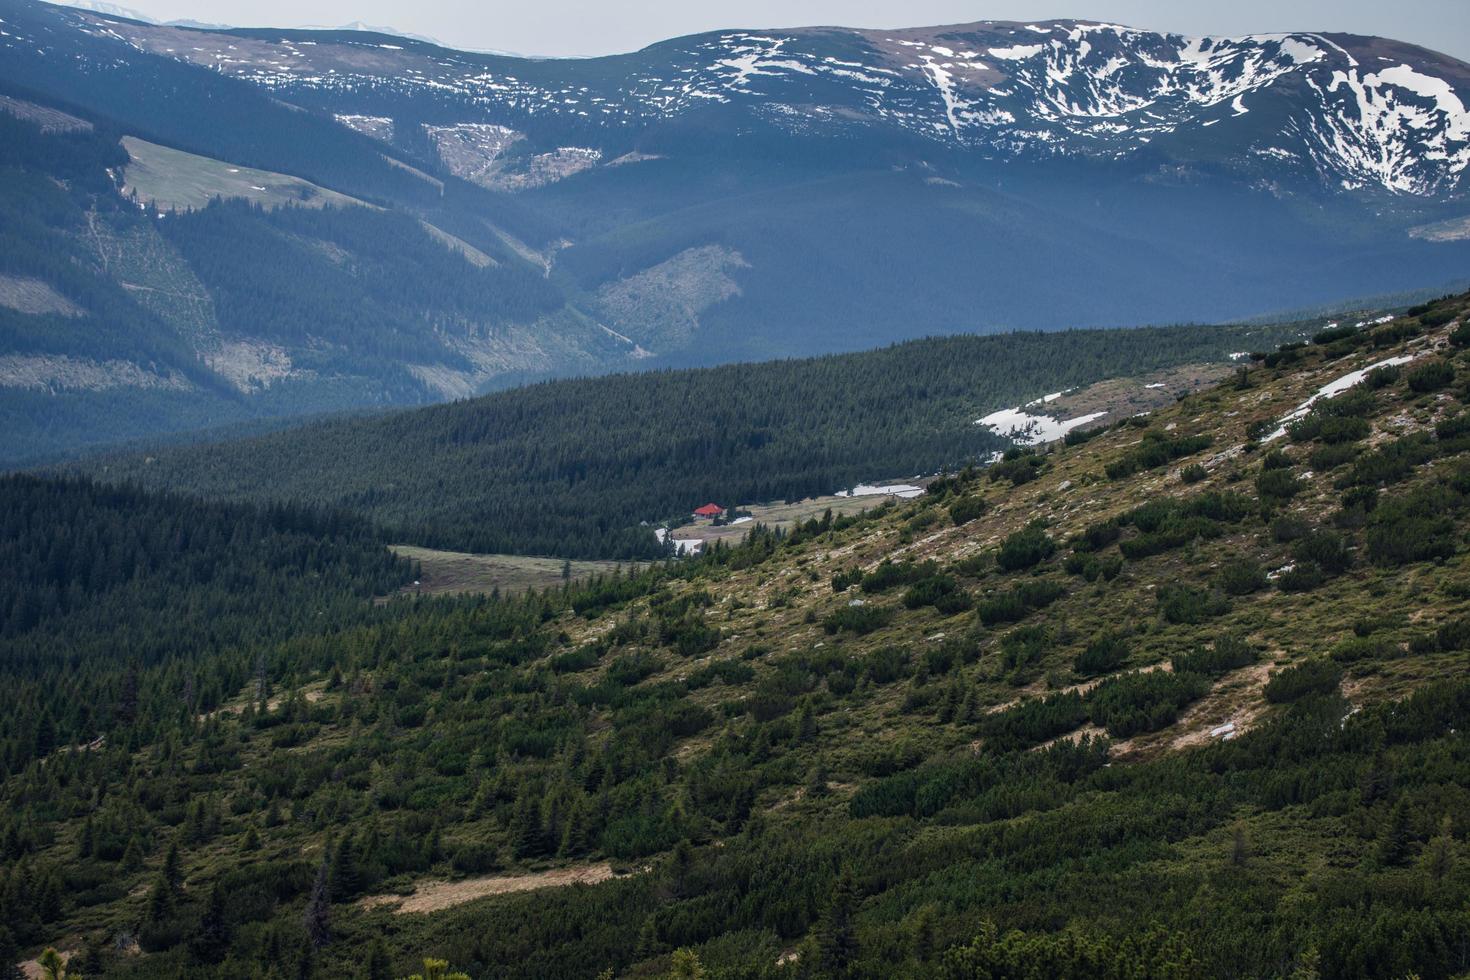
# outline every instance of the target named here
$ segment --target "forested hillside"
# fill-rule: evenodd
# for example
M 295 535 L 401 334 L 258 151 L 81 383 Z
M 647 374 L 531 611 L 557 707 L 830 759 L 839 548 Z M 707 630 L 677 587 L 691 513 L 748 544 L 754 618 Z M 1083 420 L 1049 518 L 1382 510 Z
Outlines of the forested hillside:
M 256 192 L 248 180 L 278 178 L 284 187 L 310 187 L 279 173 L 238 180 L 239 166 L 142 142 L 128 124 L 63 103 L 64 110 L 35 102 L 31 91 L 0 85 L 0 245 L 0 466 L 61 457 L 92 447 L 271 419 L 368 407 L 423 404 L 557 372 L 591 371 L 621 362 L 631 347 L 567 307 L 565 292 L 483 226 L 465 229 L 453 202 L 445 210 L 384 206 L 345 196 L 243 200 L 230 194 Z M 192 203 L 164 206 L 134 185 L 140 147 L 148 148 L 149 192 L 170 191 Z M 471 238 L 472 242 L 427 221 L 425 214 Z M 374 152 L 378 167 L 400 175 Z
M 463 550 L 604 558 L 650 558 L 663 554 L 646 523 L 679 517 L 711 500 L 730 505 L 828 494 L 874 479 L 930 474 L 982 459 L 1008 443 L 974 421 L 993 410 L 1076 385 L 1199 362 L 1227 362 L 1231 353 L 1272 346 L 1300 327 L 1162 328 L 932 339 L 859 355 L 551 382 L 454 404 L 376 418 L 333 421 L 252 439 L 178 449 L 150 450 L 84 464 L 99 477 L 218 497 L 297 500 L 357 511 L 416 544 Z
M 286 639 L 250 631 L 185 659 L 118 658 L 78 643 L 81 712 L 43 663 L 3 659 L 8 774 L 0 786 L 0 948 L 19 959 L 55 945 L 85 974 L 113 977 L 403 977 L 429 956 L 479 977 L 1410 977 L 1445 980 L 1470 972 L 1470 550 L 1470 296 L 1458 296 L 1367 329 L 1337 328 L 1262 355 L 1228 382 L 1159 411 L 933 482 L 924 496 L 859 517 L 821 518 L 697 558 L 527 596 L 391 602 Z M 36 534 L 5 560 L 18 582 L 90 592 L 115 580 L 54 559 Z M 97 486 L 8 483 L 41 529 L 107 502 Z M 377 581 L 359 531 L 342 524 L 343 583 Z M 116 506 L 151 525 L 190 501 L 125 495 Z M 260 511 L 230 510 L 249 527 L 268 522 Z

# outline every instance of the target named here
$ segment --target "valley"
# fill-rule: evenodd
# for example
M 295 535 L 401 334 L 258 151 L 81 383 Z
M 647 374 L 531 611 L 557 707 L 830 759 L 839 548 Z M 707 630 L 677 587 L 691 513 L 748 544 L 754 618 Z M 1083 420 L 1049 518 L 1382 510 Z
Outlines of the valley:
M 0 980 L 887 980 L 1465 980 L 1470 971 L 1470 65 L 1426 47 L 1337 29 L 1351 21 L 1428 36 L 1407 11 L 1335 11 L 1312 31 L 1188 35 L 1094 20 L 712 30 L 595 58 L 549 58 L 466 51 L 365 27 L 248 28 L 152 20 L 104 3 L 0 0 Z M 588 9 L 558 29 L 607 33 L 661 13 Z M 1234 15 L 1203 6 L 1160 18 L 1212 31 Z M 556 16 L 459 7 L 455 19 Z

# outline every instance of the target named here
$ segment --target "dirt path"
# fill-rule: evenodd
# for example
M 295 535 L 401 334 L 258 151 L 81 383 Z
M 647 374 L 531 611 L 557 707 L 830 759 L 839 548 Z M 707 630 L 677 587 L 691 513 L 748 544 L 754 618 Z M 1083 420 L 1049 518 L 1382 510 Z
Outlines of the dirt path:
M 608 863 L 586 866 L 555 869 L 539 873 L 513 876 L 486 876 L 453 881 L 426 881 L 419 884 L 413 894 L 408 896 L 386 895 L 372 896 L 362 899 L 358 904 L 364 908 L 393 907 L 395 914 L 425 913 L 437 911 L 488 896 L 521 892 L 577 884 L 598 884 L 617 876 Z

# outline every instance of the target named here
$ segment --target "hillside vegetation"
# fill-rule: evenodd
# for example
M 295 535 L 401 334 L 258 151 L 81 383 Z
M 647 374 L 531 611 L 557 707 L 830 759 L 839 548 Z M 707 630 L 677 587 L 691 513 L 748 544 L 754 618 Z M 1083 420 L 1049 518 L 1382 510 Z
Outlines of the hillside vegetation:
M 1338 329 L 1265 355 L 1231 381 L 1153 414 L 932 483 L 924 496 L 859 517 L 820 519 L 694 559 L 516 598 L 400 601 L 286 640 L 257 635 L 156 664 L 80 653 L 82 713 L 65 684 L 30 684 L 40 667 L 6 656 L 6 697 L 25 679 L 24 700 L 3 712 L 0 920 L 25 956 L 56 944 L 85 971 L 114 977 L 401 976 L 430 955 L 478 977 L 1455 977 L 1470 970 L 1470 678 L 1470 360 L 1465 295 L 1366 330 Z M 233 677 L 239 690 L 209 711 L 195 703 L 206 672 Z M 25 553 L 13 565 L 30 582 L 44 555 Z M 84 570 L 62 562 L 51 579 L 80 580 Z
M 994 410 L 1056 389 L 1202 362 L 1224 363 L 1232 352 L 1270 346 L 1300 331 L 1300 326 L 1214 328 L 1180 327 L 930 339 L 864 353 L 813 359 L 550 382 L 463 402 L 375 418 L 336 420 L 248 440 L 133 454 L 85 463 L 86 471 L 107 479 L 221 497 L 296 500 L 354 511 L 394 530 L 400 540 L 453 550 L 551 555 L 578 558 L 655 558 L 664 554 L 645 522 L 679 518 L 710 500 L 728 506 L 828 494 L 873 480 L 928 474 L 983 459 L 1008 443 L 975 420 Z

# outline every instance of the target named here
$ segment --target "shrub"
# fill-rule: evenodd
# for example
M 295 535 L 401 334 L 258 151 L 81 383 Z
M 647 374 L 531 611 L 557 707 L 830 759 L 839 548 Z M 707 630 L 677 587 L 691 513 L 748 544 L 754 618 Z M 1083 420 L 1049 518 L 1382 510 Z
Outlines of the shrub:
M 1068 543 L 1075 552 L 1088 552 L 1100 550 L 1118 539 L 1121 533 L 1117 520 L 1109 520 L 1091 525 L 1077 535 L 1070 539 Z
M 1297 540 L 1311 531 L 1310 525 L 1300 518 L 1293 516 L 1287 515 L 1275 519 L 1271 526 L 1272 539 L 1279 543 L 1287 543 Z
M 1281 449 L 1273 449 L 1262 458 L 1261 467 L 1263 471 L 1288 469 L 1294 465 L 1290 456 Z
M 1386 639 L 1379 637 L 1360 637 L 1354 636 L 1339 642 L 1330 653 L 1331 658 L 1338 663 L 1345 664 L 1369 660 L 1387 660 L 1393 655 L 1394 647 Z
M 1083 676 L 1098 676 L 1116 671 L 1128 658 L 1130 651 L 1124 638 L 1116 633 L 1107 633 L 1094 638 L 1078 656 L 1074 665 L 1076 672 Z
M 1237 596 L 1247 595 L 1265 588 L 1268 583 L 1265 572 L 1256 561 L 1249 559 L 1240 559 L 1223 566 L 1216 575 L 1215 582 L 1216 586 L 1228 595 Z
M 1299 563 L 1314 563 L 1330 574 L 1340 574 L 1351 568 L 1352 558 L 1345 540 L 1339 535 L 1330 531 L 1321 530 L 1312 532 L 1298 540 L 1293 547 L 1293 555 Z
M 1353 461 L 1361 451 L 1360 447 L 1349 443 L 1344 444 L 1328 444 L 1319 446 L 1311 452 L 1308 462 L 1312 469 L 1319 472 L 1326 472 Z
M 1183 586 L 1166 586 L 1159 590 L 1157 601 L 1160 613 L 1166 622 L 1177 624 L 1198 624 L 1228 611 L 1230 602 L 1223 596 L 1212 592 L 1197 590 Z
M 1327 580 L 1327 576 L 1319 566 L 1310 562 L 1298 562 L 1277 576 L 1276 583 L 1279 590 L 1289 593 L 1296 593 L 1310 591 L 1320 586 Z
M 1019 451 L 1012 449 L 1007 452 L 1004 459 L 989 468 L 988 477 L 990 481 L 1009 480 L 1013 486 L 1019 486 L 1036 478 L 1044 464 L 1044 460 L 1029 450 Z
M 1261 497 L 1279 500 L 1289 499 L 1302 490 L 1302 482 L 1287 469 L 1269 468 L 1264 470 L 1257 476 L 1256 487 Z
M 1105 472 L 1109 479 L 1121 479 L 1139 472 L 1159 467 L 1172 461 L 1200 452 L 1211 445 L 1212 439 L 1207 435 L 1182 436 L 1174 438 L 1159 430 L 1148 430 L 1140 444 L 1123 457 L 1106 465 Z
M 1453 364 L 1447 360 L 1435 358 L 1408 372 L 1407 381 L 1409 388 L 1416 393 L 1429 393 L 1446 387 L 1454 381 L 1455 371 Z
M 1207 478 L 1207 472 L 1203 466 L 1197 463 L 1192 463 L 1183 468 L 1181 472 L 1181 480 L 1187 484 L 1194 484 L 1202 481 Z
M 1056 544 L 1039 522 L 1033 522 L 1024 529 L 1008 536 L 1004 541 L 997 555 L 997 562 L 1000 568 L 1007 571 L 1014 571 L 1032 567 L 1053 555 L 1056 549 Z
M 949 511 L 952 522 L 957 526 L 966 524 L 984 515 L 988 509 L 988 505 L 983 498 L 976 496 L 962 497 L 949 505 Z
M 1213 677 L 1221 676 L 1231 671 L 1256 663 L 1256 650 L 1242 639 L 1232 636 L 1220 636 L 1210 648 L 1200 647 L 1189 653 L 1174 656 L 1171 660 L 1175 672 L 1182 674 L 1190 673 Z
M 1120 739 L 1144 732 L 1156 731 L 1172 723 L 1183 707 L 1207 693 L 1211 682 L 1200 674 L 1178 674 L 1161 671 L 1137 672 L 1101 682 L 1087 697 L 1088 711 L 1094 723 L 1106 728 L 1109 734 Z
M 861 635 L 869 634 L 889 624 L 894 616 L 894 608 L 886 606 L 863 605 L 844 607 L 829 615 L 822 623 L 825 630 L 829 635 L 844 630 Z
M 944 612 L 953 614 L 970 608 L 971 600 L 959 590 L 956 582 L 951 576 L 939 574 L 927 577 L 916 582 L 907 590 L 902 601 L 907 608 L 916 609 L 926 606 L 933 606 Z
M 999 646 L 1000 668 L 1012 682 L 1020 681 L 1027 669 L 1039 661 L 1049 647 L 1051 640 L 1049 634 L 1043 627 L 1018 627 L 1003 637 Z
M 1314 658 L 1286 668 L 1273 674 L 1265 687 L 1264 694 L 1269 702 L 1278 704 L 1293 702 L 1309 695 L 1331 693 L 1337 690 L 1342 677 L 1342 669 L 1328 658 Z
M 1397 382 L 1403 374 L 1399 365 L 1386 365 L 1372 369 L 1366 376 L 1364 382 L 1368 390 L 1376 390 L 1391 386 Z
M 1311 339 L 1312 344 L 1321 346 L 1352 337 L 1358 333 L 1358 327 L 1350 325 L 1341 325 L 1329 327 L 1315 334 Z
M 632 686 L 656 672 L 661 664 L 652 654 L 642 651 L 618 656 L 607 667 L 607 680 L 623 686 Z
M 881 648 L 869 654 L 864 660 L 862 666 L 863 673 L 872 683 L 880 685 L 892 683 L 906 675 L 908 667 L 908 654 L 900 648 L 890 646 Z
M 938 570 L 937 565 L 931 561 L 916 564 L 909 562 L 896 562 L 885 560 L 872 572 L 864 576 L 861 581 L 861 590 L 866 593 L 879 593 L 895 587 L 908 585 L 936 574 Z
M 859 569 L 848 569 L 836 573 L 832 576 L 831 583 L 834 593 L 841 593 L 862 582 L 863 574 Z
M 979 726 L 980 733 L 985 740 L 988 748 L 1000 753 L 1029 747 L 1074 730 L 1087 720 L 1088 712 L 1082 697 L 1074 692 L 1056 694 L 1043 698 L 1026 699 L 1009 708 L 986 716 Z
M 1369 561 L 1377 565 L 1390 567 L 1421 561 L 1442 560 L 1450 557 L 1456 552 L 1456 533 L 1454 521 L 1445 514 L 1463 506 L 1463 498 L 1453 486 L 1439 485 L 1422 488 L 1407 496 L 1384 502 L 1372 511 L 1366 537 L 1366 551 Z

